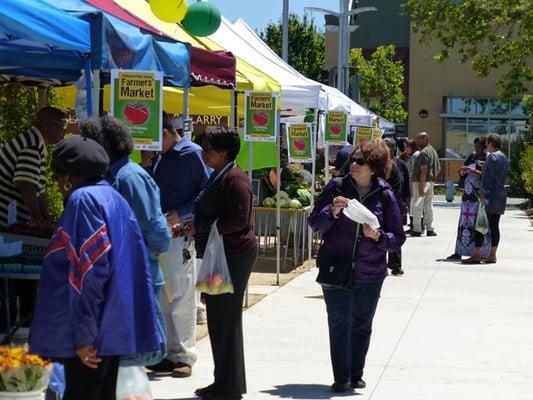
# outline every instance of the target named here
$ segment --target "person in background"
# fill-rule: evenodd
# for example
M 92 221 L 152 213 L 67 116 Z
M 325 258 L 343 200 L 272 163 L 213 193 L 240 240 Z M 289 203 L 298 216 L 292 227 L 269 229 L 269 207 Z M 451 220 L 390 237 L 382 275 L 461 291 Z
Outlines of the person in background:
M 459 173 L 464 182 L 464 190 L 461 202 L 461 208 L 458 226 L 456 243 L 454 253 L 446 258 L 450 261 L 457 260 L 461 260 L 462 256 L 471 256 L 474 248 L 474 237 L 476 217 L 479 206 L 479 200 L 481 181 L 481 175 L 482 167 L 486 159 L 486 137 L 477 137 L 474 141 L 474 152 L 469 155 Z M 486 257 L 490 251 L 490 232 L 485 237 L 481 252 L 481 257 Z
M 487 138 L 487 148 L 488 154 L 481 173 L 481 186 L 479 199 L 480 204 L 484 204 L 488 219 L 489 229 L 491 236 L 491 248 L 490 253 L 484 261 L 487 264 L 497 263 L 496 254 L 500 239 L 499 221 L 505 211 L 507 198 L 507 193 L 505 187 L 505 183 L 509 170 L 509 162 L 505 154 L 501 151 L 502 145 L 501 137 L 495 133 L 490 133 Z M 484 239 L 484 235 L 477 231 L 474 231 L 474 249 L 471 257 L 461 262 L 467 264 L 477 264 L 481 263 L 481 249 Z
M 80 132 L 82 136 L 92 139 L 103 146 L 110 159 L 110 165 L 106 177 L 108 181 L 125 199 L 133 210 L 139 224 L 148 253 L 154 287 L 154 292 L 156 299 L 161 295 L 164 282 L 163 273 L 157 257 L 168 250 L 171 238 L 171 234 L 166 219 L 161 210 L 159 190 L 155 182 L 145 170 L 128 158 L 133 150 L 133 140 L 129 128 L 121 121 L 111 116 L 105 116 L 101 118 L 91 118 L 80 123 Z M 162 311 L 158 301 L 158 327 L 163 341 L 166 335 Z M 166 351 L 164 340 L 161 344 L 161 355 L 156 357 L 155 363 L 161 361 Z
M 347 138 L 348 144 L 341 148 L 337 153 L 335 161 L 334 166 L 330 168 L 330 172 L 333 177 L 343 176 L 349 173 L 349 159 L 354 150 L 353 141 L 354 134 L 350 133 Z
M 416 189 L 413 194 L 414 207 L 413 214 L 413 229 L 410 236 L 420 237 L 424 228 L 422 225 L 422 214 L 424 217 L 424 222 L 427 236 L 436 236 L 437 234 L 434 229 L 433 224 L 433 207 L 432 203 L 433 199 L 435 181 L 440 172 L 440 162 L 436 151 L 429 142 L 429 135 L 425 132 L 419 132 L 416 137 L 416 142 L 421 152 L 414 162 L 412 181 L 417 184 L 412 186 Z
M 386 253 L 399 249 L 405 241 L 399 205 L 390 185 L 384 179 L 391 167 L 389 150 L 383 140 L 379 139 L 366 143 L 361 150 L 356 150 L 350 158 L 350 174 L 332 179 L 321 193 L 309 218 L 309 223 L 312 229 L 321 233 L 324 241 L 319 252 L 326 252 L 337 258 L 350 257 L 354 246 L 357 224 L 341 212 L 347 206 L 350 199 L 356 199 L 376 215 L 380 224 L 379 230 L 363 225 L 359 248 L 355 258 L 356 267 L 353 274 L 353 283 L 351 289 L 322 286 L 327 311 L 330 343 L 330 352 L 333 370 L 334 382 L 331 387 L 334 392 L 343 392 L 355 388 L 365 388 L 366 384 L 363 378 L 366 355 L 368 351 L 372 332 L 372 324 L 384 279 L 387 275 Z
M 194 239 L 190 237 L 178 237 L 171 240 L 169 250 L 159 257 L 166 266 L 168 274 L 163 292 L 160 297 L 167 330 L 167 357 L 160 363 L 149 368 L 155 372 L 171 372 L 173 377 L 189 377 L 192 373 L 192 368 L 197 359 L 196 339 L 197 306 L 199 294 L 196 289 L 197 267 Z M 148 170 L 160 189 L 161 210 L 167 215 L 168 226 L 173 227 L 192 217 L 194 202 L 199 193 L 205 188 L 210 174 L 202 159 L 202 149 L 196 144 L 179 135 L 177 123 L 180 121 L 163 112 L 163 150 L 153 160 Z
M 114 400 L 116 396 L 116 380 L 121 356 L 158 351 L 161 339 L 156 326 L 156 310 L 150 266 L 142 235 L 133 212 L 122 196 L 103 179 L 109 164 L 109 159 L 104 149 L 95 141 L 76 135 L 58 142 L 52 156 L 53 173 L 64 200 L 64 210 L 44 257 L 35 312 L 31 328 L 30 351 L 43 357 L 59 360 L 64 364 L 66 386 L 64 400 Z
M 409 174 L 407 167 L 404 162 L 395 156 L 396 152 L 396 141 L 392 138 L 385 138 L 384 140 L 390 151 L 390 155 L 392 162 L 392 167 L 390 176 L 386 179 L 393 189 L 399 204 L 402 216 L 402 224 L 407 225 L 407 216 L 409 211 L 410 195 L 411 197 Z M 402 259 L 401 248 L 388 254 L 388 266 L 392 274 L 396 276 L 405 274 L 402 268 Z
M 14 224 L 30 227 L 42 227 L 51 229 L 51 223 L 48 213 L 48 202 L 45 190 L 45 179 L 47 164 L 47 146 L 54 145 L 64 137 L 66 124 L 66 115 L 59 109 L 47 106 L 39 110 L 35 122 L 31 127 L 0 146 L 0 230 L 7 230 L 9 225 Z M 10 318 L 13 322 L 17 317 L 17 298 L 19 298 L 21 325 L 27 328 L 35 301 L 38 282 L 29 280 L 14 280 L 9 283 L 12 287 L 10 291 Z M 32 230 L 24 232 L 29 234 Z
M 407 139 L 404 143 L 404 151 L 400 154 L 399 159 L 403 161 L 408 169 L 409 176 L 410 180 L 412 176 L 414 162 L 416 158 L 415 154 L 418 150 L 416 143 L 413 139 Z
M 202 148 L 205 164 L 214 170 L 205 189 L 196 200 L 193 220 L 186 222 L 187 229 L 178 231 L 180 235 L 194 235 L 198 259 L 203 257 L 212 225 L 215 223 L 224 243 L 224 251 L 234 289 L 233 294 L 205 295 L 206 301 L 209 335 L 214 363 L 214 383 L 196 390 L 195 394 L 201 398 L 213 400 L 232 400 L 241 399 L 246 390 L 246 384 L 242 324 L 242 307 L 244 294 L 258 251 L 256 238 L 253 229 L 252 189 L 250 179 L 234 162 L 240 150 L 240 138 L 238 133 L 232 129 L 220 126 L 213 126 L 198 135 L 195 140 Z

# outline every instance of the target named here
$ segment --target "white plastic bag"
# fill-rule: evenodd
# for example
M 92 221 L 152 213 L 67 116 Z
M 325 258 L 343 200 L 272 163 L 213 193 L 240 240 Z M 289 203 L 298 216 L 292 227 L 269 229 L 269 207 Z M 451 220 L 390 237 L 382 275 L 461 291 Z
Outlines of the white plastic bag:
M 475 227 L 475 231 L 477 231 L 483 235 L 486 235 L 489 229 L 488 217 L 487 216 L 484 204 L 480 204 L 478 210 L 476 218 Z
M 135 366 L 129 366 L 127 367 L 119 367 L 117 382 L 116 397 L 117 400 L 153 400 L 153 397 L 150 388 L 148 377 L 143 367 Z
M 432 185 L 428 182 L 426 182 L 424 188 L 424 196 L 419 196 L 416 200 L 414 204 L 414 207 L 417 208 L 421 206 L 424 200 L 425 195 L 426 195 L 429 190 L 431 186 Z M 416 185 L 417 191 L 418 189 L 418 185 Z
M 223 240 L 217 229 L 216 220 L 212 225 L 199 272 L 196 288 L 201 292 L 213 295 L 229 293 L 233 293 L 234 290 L 224 250 Z
M 348 202 L 348 206 L 343 209 L 343 213 L 349 218 L 354 221 L 361 224 L 365 224 L 369 225 L 372 229 L 378 229 L 380 226 L 379 222 L 375 214 L 358 201 L 355 199 L 353 199 Z

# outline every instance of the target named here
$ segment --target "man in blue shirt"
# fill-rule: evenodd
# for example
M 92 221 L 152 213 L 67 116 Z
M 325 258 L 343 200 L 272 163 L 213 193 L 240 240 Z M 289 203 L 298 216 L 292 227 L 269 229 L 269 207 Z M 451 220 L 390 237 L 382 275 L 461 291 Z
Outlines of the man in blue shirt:
M 147 247 L 156 298 L 158 298 L 162 290 L 164 283 L 163 273 L 157 257 L 168 251 L 171 235 L 166 219 L 161 210 L 160 203 L 159 189 L 153 179 L 143 168 L 128 159 L 133 149 L 133 142 L 131 134 L 126 125 L 119 120 L 107 115 L 100 119 L 92 118 L 80 123 L 80 131 L 83 136 L 91 138 L 104 147 L 111 161 L 106 179 L 125 199 L 132 209 L 138 221 L 144 241 Z M 158 319 L 161 336 L 165 338 L 165 330 L 162 312 L 158 303 Z M 156 362 L 163 358 L 165 351 L 164 343 L 162 343 L 162 355 L 151 360 Z
M 162 255 L 161 259 L 167 272 L 167 279 L 164 292 L 161 297 L 167 330 L 167 359 L 152 369 L 155 371 L 171 371 L 173 377 L 187 377 L 191 375 L 193 366 L 197 358 L 195 343 L 198 294 L 195 287 L 197 276 L 197 265 L 193 239 L 189 237 L 172 239 L 168 253 Z M 177 119 L 163 113 L 163 148 L 161 153 L 154 157 L 148 170 L 159 187 L 161 194 L 161 207 L 170 226 L 175 226 L 180 222 L 191 218 L 195 199 L 207 184 L 210 173 L 203 161 L 201 148 L 189 140 L 181 137 L 178 132 Z M 143 156 L 143 164 L 148 160 Z

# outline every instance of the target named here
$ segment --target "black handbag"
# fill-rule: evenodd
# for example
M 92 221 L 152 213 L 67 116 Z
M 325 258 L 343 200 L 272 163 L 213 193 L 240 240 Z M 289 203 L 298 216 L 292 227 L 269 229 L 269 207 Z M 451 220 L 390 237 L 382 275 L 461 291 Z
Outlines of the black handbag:
M 339 288 L 350 289 L 352 285 L 353 272 L 355 268 L 355 262 L 360 240 L 360 224 L 357 224 L 355 239 L 351 259 L 346 257 L 340 257 L 327 251 L 322 245 L 320 248 L 317 255 L 317 264 L 319 271 L 316 282 L 323 286 Z

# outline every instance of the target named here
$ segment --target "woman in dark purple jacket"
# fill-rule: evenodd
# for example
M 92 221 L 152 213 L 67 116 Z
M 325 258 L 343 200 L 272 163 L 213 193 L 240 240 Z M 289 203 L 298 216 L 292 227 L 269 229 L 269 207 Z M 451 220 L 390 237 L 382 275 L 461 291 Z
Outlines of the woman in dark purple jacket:
M 330 340 L 330 350 L 334 376 L 333 391 L 340 392 L 367 386 L 362 378 L 366 355 L 369 347 L 373 320 L 384 279 L 387 275 L 387 252 L 398 250 L 405 241 L 401 215 L 398 203 L 389 185 L 384 179 L 390 169 L 391 163 L 387 146 L 382 140 L 378 139 L 365 144 L 361 150 L 356 150 L 350 157 L 350 172 L 347 176 L 331 180 L 320 195 L 309 218 L 309 223 L 313 230 L 321 233 L 324 241 L 320 251 L 329 253 L 334 256 L 351 260 L 357 225 L 342 212 L 350 199 L 356 199 L 376 215 L 380 224 L 380 229 L 373 229 L 367 225 L 363 225 L 358 252 L 355 258 L 355 266 L 352 286 L 350 290 L 329 286 L 323 286 L 323 292 L 327 310 Z

